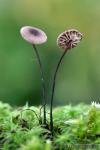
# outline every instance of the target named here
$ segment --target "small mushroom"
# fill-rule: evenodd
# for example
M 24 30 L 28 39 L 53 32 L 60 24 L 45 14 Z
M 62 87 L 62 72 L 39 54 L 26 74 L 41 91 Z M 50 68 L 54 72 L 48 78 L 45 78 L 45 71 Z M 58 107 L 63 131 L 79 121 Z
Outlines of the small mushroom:
M 47 41 L 47 37 L 45 33 L 42 30 L 35 27 L 27 26 L 25 26 L 20 29 L 20 33 L 23 39 L 24 39 L 31 44 L 32 44 L 33 47 L 35 51 L 36 55 L 40 70 L 41 77 L 42 89 L 42 98 L 43 96 L 42 100 L 43 98 L 42 102 L 42 106 L 44 114 L 44 125 L 46 125 L 46 105 L 45 90 L 45 86 L 44 71 L 42 65 L 42 63 L 39 55 L 38 50 L 36 47 L 37 44 L 41 44 L 46 42 Z M 42 122 L 41 113 L 41 109 L 40 110 L 40 119 Z
M 60 48 L 64 49 L 64 51 L 59 60 L 55 70 L 53 79 L 52 88 L 51 97 L 50 112 L 50 128 L 53 136 L 53 116 L 52 111 L 53 103 L 55 88 L 57 74 L 61 63 L 63 58 L 64 58 L 65 55 L 68 50 L 73 48 L 76 47 L 81 40 L 82 39 L 82 35 L 79 31 L 74 29 L 70 29 L 70 30 L 65 31 L 60 34 L 57 39 L 57 44 Z

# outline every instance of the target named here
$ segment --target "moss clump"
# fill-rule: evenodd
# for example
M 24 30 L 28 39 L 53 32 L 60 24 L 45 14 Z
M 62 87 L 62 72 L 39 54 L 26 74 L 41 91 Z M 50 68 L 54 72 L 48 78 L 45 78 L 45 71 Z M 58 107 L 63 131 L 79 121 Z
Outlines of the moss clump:
M 100 109 L 95 106 L 91 105 L 91 106 L 87 105 L 79 104 L 81 105 L 73 106 L 69 105 L 69 106 L 58 107 L 54 109 L 53 113 L 54 121 L 54 136 L 52 140 L 51 139 L 50 131 L 46 129 L 45 129 L 40 125 L 36 116 L 32 111 L 26 109 L 29 109 L 34 110 L 38 115 L 39 113 L 39 108 L 35 107 L 30 107 L 27 105 L 23 107 L 17 108 L 12 108 L 10 105 L 1 103 L 0 101 L 0 149 L 3 150 L 75 150 L 79 149 L 80 150 L 85 149 L 89 150 L 93 149 L 95 150 L 100 149 L 99 145 L 100 143 Z M 48 124 L 49 122 L 49 114 L 48 117 Z M 27 111 L 22 111 L 25 110 Z

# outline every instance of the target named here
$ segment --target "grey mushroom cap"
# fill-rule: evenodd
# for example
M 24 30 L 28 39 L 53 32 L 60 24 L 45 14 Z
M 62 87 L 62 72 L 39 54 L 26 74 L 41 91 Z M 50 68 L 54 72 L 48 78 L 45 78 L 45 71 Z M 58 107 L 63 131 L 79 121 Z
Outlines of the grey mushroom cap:
M 28 42 L 34 45 L 37 44 L 41 44 L 46 42 L 47 41 L 47 37 L 44 31 L 42 31 L 42 30 L 35 27 L 27 26 L 25 26 L 20 29 L 20 33 L 23 39 L 24 39 Z

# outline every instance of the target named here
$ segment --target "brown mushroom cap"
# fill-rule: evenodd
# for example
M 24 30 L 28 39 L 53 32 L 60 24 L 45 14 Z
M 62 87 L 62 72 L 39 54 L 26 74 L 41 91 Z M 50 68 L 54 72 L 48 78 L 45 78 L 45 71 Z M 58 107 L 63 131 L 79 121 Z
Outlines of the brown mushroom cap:
M 70 29 L 70 30 L 65 31 L 60 34 L 57 39 L 57 45 L 61 48 L 66 50 L 76 47 L 81 40 L 82 39 L 82 35 L 79 31 L 74 29 Z

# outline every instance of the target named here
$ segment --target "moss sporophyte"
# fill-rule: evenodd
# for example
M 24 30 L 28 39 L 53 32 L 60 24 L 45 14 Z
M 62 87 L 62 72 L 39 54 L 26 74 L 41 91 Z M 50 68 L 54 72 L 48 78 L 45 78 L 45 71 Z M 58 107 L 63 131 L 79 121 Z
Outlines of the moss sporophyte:
M 43 69 L 41 60 L 36 46 L 37 44 L 41 44 L 46 42 L 47 41 L 47 37 L 45 33 L 40 29 L 34 27 L 28 26 L 26 26 L 21 28 L 20 32 L 23 38 L 32 45 L 35 51 L 37 58 L 40 69 L 41 76 L 42 88 L 42 96 L 43 94 L 42 103 L 42 108 L 40 110 L 40 121 L 41 119 L 40 123 L 46 125 L 44 126 L 45 128 L 47 124 L 46 111 L 46 99 L 45 86 L 44 71 Z M 50 104 L 50 129 L 52 136 L 53 134 L 53 115 L 52 111 L 53 107 L 53 103 L 55 88 L 56 79 L 58 71 L 59 68 L 63 58 L 64 58 L 65 55 L 68 51 L 69 50 L 77 46 L 79 42 L 80 42 L 82 38 L 82 35 L 78 30 L 72 29 L 65 31 L 60 34 L 57 39 L 57 44 L 60 48 L 64 49 L 64 51 L 58 62 L 54 73 L 52 85 L 51 97 Z M 43 110 L 44 118 L 42 123 L 41 116 L 41 110 L 43 107 Z

